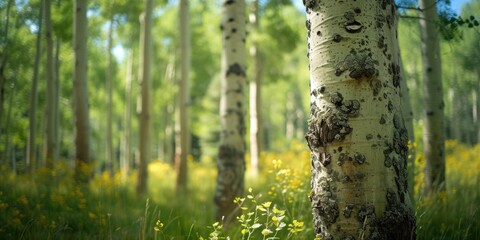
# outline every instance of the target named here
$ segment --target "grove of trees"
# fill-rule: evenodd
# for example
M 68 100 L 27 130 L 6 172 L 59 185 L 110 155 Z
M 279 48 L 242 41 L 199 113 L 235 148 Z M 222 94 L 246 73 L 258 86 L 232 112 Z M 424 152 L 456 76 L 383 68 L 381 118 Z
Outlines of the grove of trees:
M 470 0 L 457 14 L 449 7 L 450 1 L 421 0 L 416 1 L 250 0 L 110 0 L 72 1 L 50 0 L 5 0 L 0 3 L 0 170 L 18 176 L 33 176 L 44 168 L 55 173 L 59 164 L 65 164 L 73 173 L 74 184 L 87 188 L 92 180 L 106 172 L 111 180 L 133 185 L 138 199 L 148 197 L 160 183 L 149 180 L 153 164 L 160 163 L 173 167 L 176 198 L 187 198 L 204 183 L 191 180 L 197 166 L 216 170 L 210 182 L 216 187 L 204 193 L 215 210 L 209 213 L 228 230 L 242 216 L 244 198 L 248 184 L 265 184 L 268 166 L 267 154 L 291 149 L 300 142 L 311 158 L 284 160 L 311 164 L 311 192 L 302 197 L 310 200 L 310 213 L 313 217 L 310 234 L 326 239 L 416 239 L 416 202 L 449 190 L 447 156 L 452 153 L 444 142 L 452 139 L 471 148 L 480 143 L 480 0 Z M 419 175 L 423 182 L 415 182 Z

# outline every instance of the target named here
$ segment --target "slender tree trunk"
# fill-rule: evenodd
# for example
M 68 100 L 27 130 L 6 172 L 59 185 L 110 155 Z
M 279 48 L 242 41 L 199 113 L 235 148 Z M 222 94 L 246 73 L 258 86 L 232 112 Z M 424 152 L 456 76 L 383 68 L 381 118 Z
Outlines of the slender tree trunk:
M 227 227 L 239 212 L 236 205 L 233 201 L 235 197 L 243 196 L 244 188 L 245 160 L 245 138 L 244 101 L 244 88 L 246 80 L 246 58 L 245 39 L 246 35 L 245 22 L 245 4 L 244 0 L 224 0 L 222 3 L 222 18 L 221 22 L 222 38 L 221 88 L 220 113 L 221 130 L 218 157 L 218 166 L 217 185 L 214 199 L 216 208 L 216 217 L 219 221 L 224 217 L 224 222 Z
M 301 139 L 305 136 L 305 113 L 303 109 L 303 104 L 300 90 L 297 85 L 294 89 L 295 93 L 296 111 L 295 110 L 296 122 L 295 126 L 296 130 L 296 134 L 295 137 L 300 140 Z
M 113 137 L 112 133 L 113 125 L 113 117 L 112 110 L 113 106 L 112 101 L 112 93 L 113 75 L 112 50 L 114 19 L 112 14 L 108 31 L 107 52 L 107 64 L 106 75 L 107 109 L 107 123 L 106 136 L 107 140 L 106 145 L 107 146 L 106 151 L 106 155 L 108 167 L 111 176 L 113 176 L 115 169 L 114 163 L 113 142 Z
M 36 45 L 36 55 L 35 55 L 33 72 L 32 81 L 32 85 L 30 97 L 29 125 L 29 133 L 27 149 L 27 164 L 26 164 L 29 171 L 33 170 L 36 166 L 37 155 L 36 152 L 36 136 L 37 126 L 36 117 L 38 98 L 38 80 L 40 60 L 41 50 L 41 43 L 43 16 L 43 0 L 41 0 L 40 5 L 38 21 L 38 29 Z
M 61 111 L 60 107 L 61 107 L 60 101 L 61 97 L 61 83 L 60 72 L 61 62 L 60 57 L 61 45 L 61 41 L 59 37 L 57 37 L 55 43 L 54 71 L 56 83 L 55 96 L 55 134 L 56 148 L 54 152 L 54 159 L 60 159 L 60 153 L 62 146 L 61 129 L 62 131 L 61 124 L 62 126 L 61 117 Z M 60 8 L 62 1 L 57 1 L 57 7 Z
M 16 159 L 12 156 L 10 133 L 11 133 L 10 124 L 12 112 L 13 104 L 13 98 L 15 94 L 16 86 L 15 82 L 12 81 L 11 86 L 9 90 L 9 98 L 6 123 L 5 125 L 6 131 L 5 137 L 6 139 L 6 150 L 4 158 L 5 158 L 8 163 L 8 160 L 12 161 L 11 162 L 11 170 L 16 173 Z
M 312 190 L 311 197 L 315 232 L 325 239 L 415 239 L 415 219 L 410 204 L 407 183 L 407 173 L 408 135 L 403 122 L 400 106 L 400 69 L 397 48 L 395 7 L 392 1 L 346 1 L 324 0 L 322 1 L 306 1 L 309 65 L 310 69 L 311 105 L 309 128 L 306 138 L 311 152 L 312 178 Z
M 151 52 L 152 46 L 151 40 L 152 20 L 153 0 L 146 0 L 145 14 L 140 19 L 142 27 L 142 42 L 140 63 L 141 73 L 140 79 L 141 81 L 141 106 L 140 119 L 139 154 L 139 159 L 138 178 L 136 188 L 137 194 L 144 194 L 147 190 L 148 169 L 147 168 L 150 157 L 150 133 L 151 129 L 150 124 L 150 116 L 151 112 L 150 108 L 150 78 Z
M 188 112 L 189 104 L 189 82 L 190 60 L 190 44 L 189 21 L 189 5 L 188 0 L 180 0 L 179 20 L 180 24 L 179 28 L 180 36 L 180 69 L 178 110 L 179 112 L 177 142 L 175 149 L 176 154 L 175 161 L 177 191 L 183 191 L 187 189 L 187 159 L 189 152 L 189 135 L 190 133 L 188 121 L 189 111 Z
M 288 92 L 287 95 L 286 106 L 285 119 L 286 117 L 285 131 L 285 135 L 287 140 L 290 141 L 294 138 L 295 132 L 295 120 L 296 116 L 295 111 L 296 113 L 295 97 L 293 92 Z
M 45 27 L 46 49 L 46 55 L 45 70 L 47 85 L 46 89 L 47 97 L 46 95 L 47 101 L 46 109 L 47 113 L 47 119 L 46 140 L 47 144 L 46 161 L 48 167 L 53 167 L 53 163 L 57 161 L 55 158 L 55 152 L 57 147 L 56 143 L 55 134 L 55 124 L 56 118 L 55 114 L 56 90 L 56 85 L 54 66 L 54 57 L 53 34 L 53 29 L 51 19 L 51 0 L 44 0 L 45 18 Z
M 252 67 L 253 71 L 252 80 L 249 85 L 249 91 L 250 131 L 250 155 L 251 171 L 253 176 L 257 176 L 259 172 L 259 159 L 262 148 L 262 116 L 261 107 L 262 73 L 262 68 L 261 53 L 259 49 L 259 42 L 253 42 L 253 44 L 250 48 L 250 54 L 253 61 Z M 255 0 L 253 3 L 253 9 L 250 15 L 250 21 L 253 27 L 254 32 L 260 32 L 259 11 L 259 1 Z
M 58 160 L 60 159 L 61 139 L 61 134 L 60 107 L 61 91 L 60 68 L 61 63 L 60 60 L 60 50 L 61 46 L 59 37 L 55 42 L 55 48 L 54 67 L 55 91 L 54 98 L 55 96 L 54 103 L 54 136 L 55 144 L 54 155 L 54 159 Z
M 125 124 L 124 147 L 124 155 L 122 158 L 121 166 L 122 172 L 122 176 L 126 179 L 131 161 L 132 157 L 131 146 L 131 128 L 132 94 L 132 88 L 133 68 L 134 64 L 133 63 L 133 50 L 128 58 L 126 77 L 126 96 L 125 119 Z
M 4 46 L 1 53 L 0 64 L 0 135 L 2 135 L 3 129 L 1 124 L 3 119 L 3 112 L 5 91 L 5 87 L 6 79 L 4 73 L 5 67 L 7 63 L 8 57 L 9 52 L 8 54 L 9 29 L 10 25 L 9 26 L 10 18 L 10 11 L 11 7 L 14 2 L 13 0 L 9 0 L 7 4 L 6 10 L 6 14 L 5 31 L 3 38 Z
M 175 155 L 175 150 L 173 144 L 175 141 L 174 125 L 175 121 L 173 121 L 171 116 L 175 116 L 175 101 L 169 101 L 165 107 L 163 111 L 164 135 L 163 146 L 162 146 L 164 154 L 164 161 L 170 163 L 174 163 Z M 172 86 L 175 78 L 175 57 L 172 56 L 166 68 L 165 77 L 164 77 L 166 85 L 168 86 L 168 88 Z
M 74 105 L 75 127 L 75 167 L 77 179 L 82 182 L 87 182 L 89 173 L 84 170 L 86 166 L 88 166 L 90 159 L 90 148 L 89 139 L 90 135 L 89 112 L 88 90 L 87 83 L 87 13 L 87 0 L 75 0 L 74 13 L 74 48 L 75 52 L 74 61 Z
M 419 0 L 419 7 L 424 10 L 419 12 L 423 66 L 423 93 L 424 97 L 423 132 L 423 144 L 425 159 L 425 194 L 427 195 L 446 188 L 445 184 L 444 127 L 444 106 L 442 85 L 441 64 L 441 58 L 438 32 L 436 26 L 438 22 L 437 8 L 435 0 Z

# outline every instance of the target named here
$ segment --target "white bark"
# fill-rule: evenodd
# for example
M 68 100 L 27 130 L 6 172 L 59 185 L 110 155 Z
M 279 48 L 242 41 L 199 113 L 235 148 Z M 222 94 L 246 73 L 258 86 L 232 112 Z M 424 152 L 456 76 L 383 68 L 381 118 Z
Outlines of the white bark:
M 440 51 L 439 36 L 436 25 L 438 21 L 437 9 L 435 0 L 419 0 L 419 7 L 424 10 L 419 12 L 423 66 L 423 93 L 424 97 L 423 132 L 423 146 L 425 158 L 425 195 L 440 190 L 445 189 L 445 161 L 444 138 L 444 107 L 441 68 L 441 56 Z
M 249 102 L 250 124 L 250 155 L 251 171 L 253 176 L 257 176 L 259 172 L 259 160 L 262 149 L 262 114 L 261 110 L 262 74 L 262 64 L 260 51 L 258 42 L 253 42 L 253 44 L 250 48 L 250 55 L 253 61 L 252 67 L 253 69 L 252 79 L 249 85 Z M 259 1 L 255 0 L 253 3 L 253 10 L 250 14 L 250 21 L 253 27 L 253 32 L 258 32 L 260 27 L 259 10 Z
M 222 19 L 221 23 L 222 37 L 221 85 L 220 116 L 221 127 L 218 157 L 218 165 L 217 186 L 214 199 L 216 207 L 216 218 L 220 220 L 225 217 L 224 221 L 226 226 L 233 220 L 238 213 L 235 202 L 233 203 L 234 198 L 243 195 L 244 185 L 245 163 L 245 144 L 244 95 L 244 90 L 246 79 L 246 58 L 245 39 L 246 35 L 245 24 L 245 4 L 244 0 L 224 0 L 222 3 Z
M 408 194 L 406 165 L 408 150 L 407 146 L 408 136 L 402 118 L 400 106 L 400 71 L 397 48 L 395 6 L 389 1 L 345 1 L 324 0 L 320 1 L 306 1 L 307 13 L 308 47 L 311 93 L 311 114 L 309 122 L 309 130 L 306 137 L 311 150 L 312 166 L 312 191 L 311 196 L 315 230 L 324 239 L 409 239 L 415 237 L 415 221 Z

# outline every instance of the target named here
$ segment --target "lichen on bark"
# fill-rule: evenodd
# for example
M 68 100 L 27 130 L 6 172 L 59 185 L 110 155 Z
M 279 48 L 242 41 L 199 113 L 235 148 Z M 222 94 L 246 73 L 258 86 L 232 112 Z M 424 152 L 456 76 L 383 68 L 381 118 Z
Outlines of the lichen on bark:
M 406 164 L 408 136 L 401 118 L 399 88 L 400 79 L 399 74 L 395 18 L 391 1 L 344 1 L 323 0 L 319 1 L 303 1 L 307 9 L 308 52 L 310 69 L 311 107 L 306 139 L 311 152 L 312 180 L 312 190 L 311 199 L 316 233 L 324 239 L 409 239 L 414 238 L 415 221 L 408 194 Z

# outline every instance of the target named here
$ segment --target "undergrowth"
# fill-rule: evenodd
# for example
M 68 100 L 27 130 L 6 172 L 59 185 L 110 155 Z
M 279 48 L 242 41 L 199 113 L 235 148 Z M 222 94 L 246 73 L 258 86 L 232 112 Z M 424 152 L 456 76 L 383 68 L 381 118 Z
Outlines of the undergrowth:
M 258 179 L 247 174 L 247 190 L 245 196 L 240 196 L 235 200 L 242 212 L 226 231 L 223 227 L 224 222 L 213 220 L 213 198 L 216 170 L 213 160 L 200 163 L 191 162 L 189 166 L 189 190 L 187 194 L 177 194 L 175 190 L 175 176 L 173 166 L 156 160 L 149 165 L 149 194 L 140 197 L 135 194 L 134 189 L 137 174 L 133 171 L 129 174 L 116 173 L 113 177 L 109 173 L 97 174 L 87 186 L 77 185 L 73 179 L 73 172 L 67 163 L 58 162 L 53 169 L 41 168 L 32 173 L 15 174 L 5 167 L 0 168 L 0 239 L 314 239 L 310 203 L 308 199 L 310 170 L 309 154 L 302 143 L 296 143 L 287 151 L 279 153 L 263 153 L 261 160 L 262 169 Z M 424 160 L 422 154 L 417 154 L 416 165 L 417 169 L 415 183 L 416 195 L 417 239 L 480 239 L 480 223 L 478 219 L 480 199 L 479 191 L 480 145 L 467 147 L 452 141 L 447 141 L 447 190 L 429 198 L 421 197 Z

